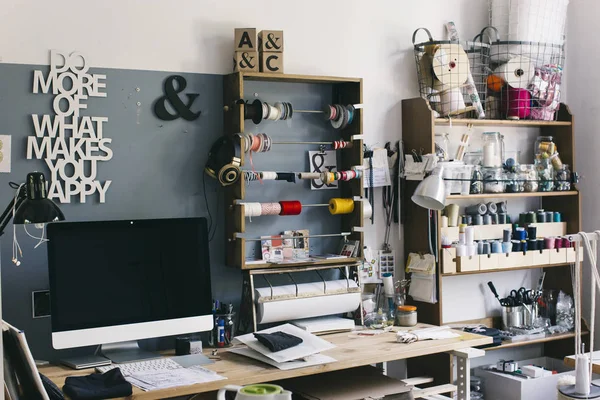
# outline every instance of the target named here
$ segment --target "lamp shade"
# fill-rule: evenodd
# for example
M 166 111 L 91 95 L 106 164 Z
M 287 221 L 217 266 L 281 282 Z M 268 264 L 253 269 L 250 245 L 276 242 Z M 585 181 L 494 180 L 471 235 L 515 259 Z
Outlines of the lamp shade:
M 57 221 L 61 221 L 65 219 L 64 215 L 57 205 L 51 200 L 47 198 L 46 182 L 43 173 L 39 172 L 32 172 L 27 175 L 27 179 L 25 184 L 26 198 L 19 206 L 16 210 L 13 221 L 14 224 L 45 223 Z
M 425 178 L 417 187 L 412 197 L 411 198 L 414 203 L 424 208 L 435 210 L 441 210 L 445 208 L 446 195 L 444 182 L 442 177 L 443 167 L 438 167 L 433 171 L 431 175 Z

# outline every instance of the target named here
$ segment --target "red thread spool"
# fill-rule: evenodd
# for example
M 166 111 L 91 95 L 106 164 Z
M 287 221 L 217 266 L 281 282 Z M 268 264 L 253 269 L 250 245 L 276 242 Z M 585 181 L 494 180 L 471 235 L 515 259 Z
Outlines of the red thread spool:
M 300 214 L 302 210 L 302 206 L 300 202 L 301 201 L 280 201 L 279 203 L 281 206 L 281 212 L 279 215 L 283 216 L 286 215 L 298 215 Z

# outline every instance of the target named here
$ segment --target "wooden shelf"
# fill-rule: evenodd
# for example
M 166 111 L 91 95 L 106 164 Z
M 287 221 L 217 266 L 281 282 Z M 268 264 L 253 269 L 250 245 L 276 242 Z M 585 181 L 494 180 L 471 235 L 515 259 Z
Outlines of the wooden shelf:
M 480 194 L 458 195 L 451 195 L 447 196 L 447 200 L 456 199 L 473 199 L 496 198 L 514 198 L 537 197 L 549 197 L 570 196 L 574 196 L 578 195 L 579 191 L 573 190 L 575 191 L 563 191 L 541 192 L 513 193 L 486 193 Z
M 437 125 L 459 125 L 467 125 L 471 124 L 475 126 L 492 126 L 496 125 L 507 126 L 531 126 L 535 127 L 548 126 L 572 126 L 572 121 L 552 121 L 530 120 L 497 120 L 454 118 L 450 120 L 446 118 L 436 118 L 434 122 Z
M 557 264 L 548 264 L 529 266 L 509 268 L 502 268 L 486 270 L 470 271 L 465 272 L 447 273 L 442 273 L 441 275 L 442 277 L 455 276 L 470 275 L 479 274 L 494 273 L 510 271 L 521 270 L 537 269 L 544 268 L 552 268 L 559 267 L 570 266 L 570 263 L 561 263 Z
M 247 270 L 250 269 L 258 269 L 281 268 L 299 267 L 310 266 L 324 266 L 339 265 L 341 266 L 358 264 L 362 259 L 355 257 L 351 258 L 340 258 L 328 259 L 313 261 L 302 262 L 282 263 L 253 263 L 249 264 L 245 263 L 243 269 Z
M 332 84 L 339 83 L 346 83 L 350 82 L 354 83 L 358 83 L 362 82 L 362 78 L 321 76 L 313 75 L 278 74 L 254 72 L 240 72 L 244 79 L 250 81 L 286 82 L 291 83 L 328 83 Z
M 504 349 L 509 348 L 519 347 L 548 342 L 567 339 L 574 338 L 576 333 L 570 332 L 569 333 L 548 335 L 543 338 L 512 343 L 513 342 L 506 342 L 499 346 L 485 348 L 486 351 L 492 351 Z M 586 335 L 590 332 L 586 331 L 582 331 L 582 335 Z

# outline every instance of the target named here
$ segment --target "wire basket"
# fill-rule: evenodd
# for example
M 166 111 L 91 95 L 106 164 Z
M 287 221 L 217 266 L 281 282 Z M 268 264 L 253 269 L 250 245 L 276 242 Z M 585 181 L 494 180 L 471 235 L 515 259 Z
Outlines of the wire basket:
M 485 106 L 486 118 L 495 119 L 516 119 L 555 120 L 557 115 L 556 111 L 560 108 L 562 74 L 565 57 L 563 44 L 511 40 L 501 41 L 496 28 L 488 27 L 483 30 L 482 34 L 488 36 L 496 36 L 492 42 L 489 60 L 489 74 L 487 78 L 487 94 Z
M 488 62 L 491 47 L 489 43 L 484 43 L 482 39 L 484 35 L 479 35 L 472 41 L 449 40 L 435 41 L 427 28 L 418 28 L 413 34 L 412 39 L 416 64 L 420 95 L 429 102 L 431 108 L 443 117 L 454 116 L 484 118 L 483 104 L 486 94 L 486 81 L 489 70 Z M 428 36 L 428 41 L 415 43 L 417 35 L 422 29 Z

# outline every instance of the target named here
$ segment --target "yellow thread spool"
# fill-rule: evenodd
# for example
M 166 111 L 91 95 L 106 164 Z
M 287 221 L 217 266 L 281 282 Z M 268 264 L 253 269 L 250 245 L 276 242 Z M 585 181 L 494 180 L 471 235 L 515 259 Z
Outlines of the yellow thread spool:
M 354 211 L 354 200 L 351 198 L 331 198 L 329 202 L 329 210 L 332 215 L 349 214 Z

